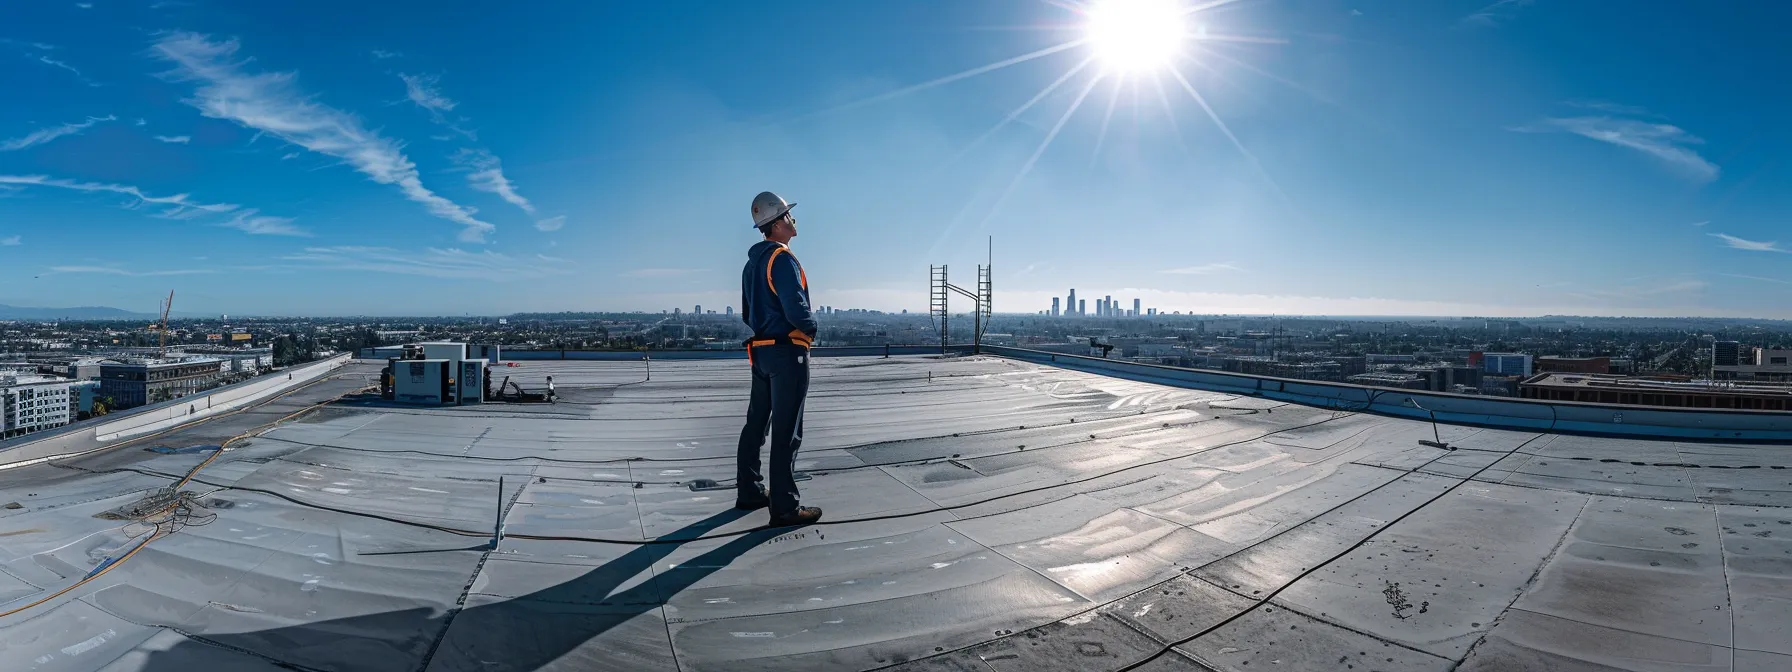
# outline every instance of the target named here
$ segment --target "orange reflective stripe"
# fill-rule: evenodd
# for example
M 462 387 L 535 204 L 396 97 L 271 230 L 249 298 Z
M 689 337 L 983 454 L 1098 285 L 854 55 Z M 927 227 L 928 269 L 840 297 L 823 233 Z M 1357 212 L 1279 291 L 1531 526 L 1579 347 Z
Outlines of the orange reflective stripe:
M 756 346 L 771 345 L 777 342 L 774 340 L 767 339 L 763 340 L 753 340 L 748 342 L 746 347 L 750 366 L 754 363 L 754 359 L 752 349 Z
M 799 330 L 792 330 L 788 336 L 794 344 L 807 348 L 811 347 L 812 341 L 806 334 Z
M 772 274 L 773 265 L 778 255 L 787 251 L 785 247 L 779 247 L 772 253 L 768 259 L 766 270 L 766 279 L 769 287 L 774 295 L 778 295 L 776 289 Z M 806 281 L 804 287 L 806 290 Z

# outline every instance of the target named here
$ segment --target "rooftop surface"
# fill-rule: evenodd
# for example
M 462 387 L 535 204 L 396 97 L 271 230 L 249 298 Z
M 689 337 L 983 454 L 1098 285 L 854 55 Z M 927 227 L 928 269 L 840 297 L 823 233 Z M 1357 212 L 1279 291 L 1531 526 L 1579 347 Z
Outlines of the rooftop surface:
M 160 526 L 107 517 L 202 464 L 220 442 L 361 386 L 374 366 L 363 364 L 261 407 L 95 456 L 0 472 L 0 614 L 69 591 L 0 620 L 0 668 L 37 670 L 976 670 L 1792 670 L 1792 456 L 1785 447 L 1613 439 L 1442 426 L 1454 451 L 1428 447 L 1430 424 L 1142 383 L 991 357 L 816 359 L 800 468 L 804 503 L 826 508 L 824 525 L 765 531 L 765 512 L 732 512 L 732 490 L 692 491 L 693 479 L 729 480 L 748 382 L 745 361 L 654 361 L 650 381 L 641 362 L 529 362 L 496 370 L 532 386 L 552 374 L 562 403 L 421 409 L 348 399 L 229 446 L 185 485 L 191 506 Z

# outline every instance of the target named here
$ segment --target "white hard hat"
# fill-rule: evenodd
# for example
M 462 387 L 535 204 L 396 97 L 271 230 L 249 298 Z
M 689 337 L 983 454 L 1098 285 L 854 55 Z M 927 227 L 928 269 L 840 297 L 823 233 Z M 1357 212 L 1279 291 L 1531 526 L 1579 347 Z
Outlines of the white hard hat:
M 771 222 L 788 213 L 797 204 L 793 202 L 788 203 L 781 197 L 771 191 L 765 191 L 757 195 L 753 200 L 752 205 L 753 227 L 757 228 Z

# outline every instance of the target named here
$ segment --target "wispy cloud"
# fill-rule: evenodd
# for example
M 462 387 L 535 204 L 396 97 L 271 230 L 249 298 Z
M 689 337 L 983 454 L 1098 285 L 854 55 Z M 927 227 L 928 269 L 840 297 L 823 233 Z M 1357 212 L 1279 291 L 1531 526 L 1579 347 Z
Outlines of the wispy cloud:
M 1163 270 L 1161 273 L 1183 275 L 1208 275 L 1243 270 L 1230 263 L 1211 263 L 1202 265 Z
M 202 219 L 213 215 L 234 214 L 233 218 L 217 225 L 261 235 L 309 236 L 309 233 L 292 225 L 292 218 L 259 215 L 260 210 L 227 203 L 201 203 L 184 193 L 171 196 L 151 196 L 134 186 L 104 183 L 82 182 L 39 175 L 0 175 L 0 187 L 19 186 L 33 186 L 50 187 L 86 192 L 116 193 L 131 197 L 124 207 L 137 210 L 145 205 L 169 206 L 151 216 L 163 219 L 184 221 Z
M 146 119 L 142 118 L 137 118 L 134 123 L 134 125 L 139 127 L 146 126 L 148 123 Z
M 1688 146 L 1703 144 L 1703 140 L 1676 126 L 1668 124 L 1601 116 L 1593 117 L 1553 118 L 1531 125 L 1512 129 L 1521 132 L 1565 132 L 1639 151 L 1700 182 L 1708 182 L 1718 178 L 1720 171 L 1719 167 L 1701 156 Z
M 94 6 L 92 3 L 82 2 L 78 2 L 74 4 L 77 8 L 84 9 L 90 9 Z
M 1781 279 L 1739 274 L 1719 273 L 1718 275 L 1735 278 L 1753 280 L 1763 282 L 1785 285 L 1792 285 L 1792 280 Z
M 528 200 L 516 192 L 514 184 L 502 173 L 500 160 L 488 151 L 462 148 L 452 157 L 455 163 L 470 171 L 467 180 L 474 189 L 496 194 L 504 200 L 530 214 L 535 214 L 535 208 Z
M 537 220 L 534 227 L 541 231 L 548 232 L 560 230 L 564 225 L 567 218 L 563 215 Z
M 412 75 L 400 73 L 398 76 L 405 82 L 407 90 L 407 97 L 414 103 L 428 110 L 443 112 L 451 111 L 459 104 L 442 94 L 438 88 L 439 76 L 433 75 Z
M 209 36 L 192 33 L 175 33 L 162 38 L 154 47 L 158 54 L 178 67 L 169 75 L 177 80 L 198 82 L 194 97 L 185 100 L 207 117 L 229 120 L 314 152 L 337 158 L 381 184 L 395 185 L 406 198 L 422 205 L 433 215 L 462 225 L 461 240 L 481 243 L 496 227 L 475 217 L 476 209 L 457 204 L 425 187 L 416 167 L 397 142 L 364 127 L 357 116 L 319 103 L 297 87 L 295 72 L 250 72 L 246 68 L 250 61 L 237 56 L 240 46 L 236 40 L 214 41 Z
M 1691 223 L 1691 226 L 1696 227 L 1701 227 L 1705 226 L 1710 223 L 1710 220 L 1706 220 L 1702 221 Z
M 0 37 L 0 45 L 13 47 L 26 58 L 32 61 L 71 72 L 84 83 L 90 86 L 96 87 L 101 85 L 86 77 L 79 69 L 63 61 L 52 57 L 47 53 L 56 49 L 55 45 L 39 42 L 24 42 Z
M 1700 291 L 1709 286 L 1706 282 L 1698 280 L 1686 280 L 1677 282 L 1643 289 L 1637 293 L 1647 296 Z
M 661 279 L 686 277 L 707 272 L 707 269 L 674 268 L 642 268 L 628 271 L 623 274 L 628 277 L 635 278 Z
M 0 238 L 0 246 L 18 246 L 22 244 L 22 237 L 19 235 L 13 235 L 9 237 Z
M 457 122 L 448 119 L 446 113 L 451 111 L 460 104 L 441 93 L 439 86 L 440 77 L 436 75 L 412 75 L 400 73 L 399 76 L 406 86 L 407 98 L 428 113 L 432 122 L 449 129 L 471 140 L 478 140 L 475 132 L 460 127 Z M 467 121 L 464 117 L 458 121 Z
M 1792 252 L 1778 246 L 1777 241 L 1754 241 L 1741 238 L 1722 233 L 1707 234 L 1722 240 L 1730 248 L 1741 250 L 1786 253 Z
M 384 60 L 401 57 L 404 55 L 400 52 L 375 49 L 369 52 L 371 56 L 378 60 Z
M 1611 114 L 1634 116 L 1650 116 L 1650 112 L 1646 108 L 1598 100 L 1571 100 L 1564 103 L 1570 106 L 1594 110 Z
M 79 77 L 84 77 L 80 70 L 64 62 L 53 59 L 46 56 L 41 56 L 37 59 L 42 63 L 70 71 Z
M 163 143 L 178 144 L 188 144 L 191 140 L 191 136 L 172 136 L 154 135 L 154 139 Z
M 1595 301 L 1623 300 L 1638 301 L 1694 295 L 1709 287 L 1709 283 L 1702 280 L 1683 278 L 1659 284 L 1639 284 L 1607 289 L 1584 289 L 1563 294 L 1566 296 Z
M 281 158 L 282 161 L 298 158 L 302 154 L 298 152 L 292 152 L 284 155 Z
M 82 182 L 39 175 L 0 175 L 0 185 L 45 186 L 87 192 L 106 192 L 126 195 L 135 199 L 125 206 L 134 209 L 146 204 L 166 205 L 171 207 L 164 215 L 188 209 L 214 213 L 225 213 L 237 210 L 239 205 L 226 203 L 208 204 L 195 202 L 189 195 L 184 193 L 171 196 L 150 196 L 134 186 L 104 183 Z
M 19 41 L 15 39 L 0 38 L 0 44 L 18 51 L 20 55 L 38 63 L 74 73 L 76 77 L 89 86 L 100 86 L 99 82 L 91 81 L 87 75 L 82 75 L 81 68 L 77 68 L 59 59 L 52 59 L 48 53 L 56 51 L 56 45 L 48 45 L 39 41 Z
M 249 208 L 236 213 L 232 220 L 219 224 L 225 227 L 234 228 L 252 234 L 309 237 L 310 233 L 302 229 L 292 226 L 293 218 L 259 215 L 259 209 Z
M 64 136 L 79 133 L 99 122 L 116 120 L 115 116 L 109 115 L 103 118 L 89 117 L 86 122 L 74 123 L 67 123 L 34 131 L 22 137 L 0 141 L 0 151 L 15 151 L 47 143 Z
M 1520 8 L 1532 4 L 1532 0 L 1499 0 L 1459 19 L 1458 25 L 1464 27 L 1478 27 L 1491 28 L 1500 26 L 1510 21 Z
M 70 273 L 103 274 L 136 277 L 148 277 L 190 275 L 213 274 L 219 272 L 214 269 L 178 269 L 147 271 L 134 271 L 120 267 L 108 266 L 53 266 L 50 270 L 57 273 Z
M 515 257 L 491 251 L 470 252 L 454 248 L 427 248 L 422 253 L 406 252 L 386 247 L 332 246 L 305 248 L 302 252 L 282 257 L 285 261 L 296 262 L 307 267 L 334 270 L 377 272 L 440 278 L 493 280 L 498 281 L 539 278 L 570 273 L 571 265 L 566 261 L 540 255 L 528 257 Z

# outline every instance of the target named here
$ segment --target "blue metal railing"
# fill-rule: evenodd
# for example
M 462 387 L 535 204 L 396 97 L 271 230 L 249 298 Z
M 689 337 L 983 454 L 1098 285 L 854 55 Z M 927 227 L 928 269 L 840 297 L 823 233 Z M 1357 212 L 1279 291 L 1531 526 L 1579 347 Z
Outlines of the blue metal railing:
M 1438 422 L 1503 429 L 1659 439 L 1698 439 L 1726 441 L 1792 443 L 1792 412 L 1731 409 L 1699 409 L 1537 400 L 1376 387 L 1182 368 L 985 344 L 982 349 L 988 354 L 1171 386 L 1248 395 L 1330 409 L 1372 413 L 1425 420 L 1434 416 Z

